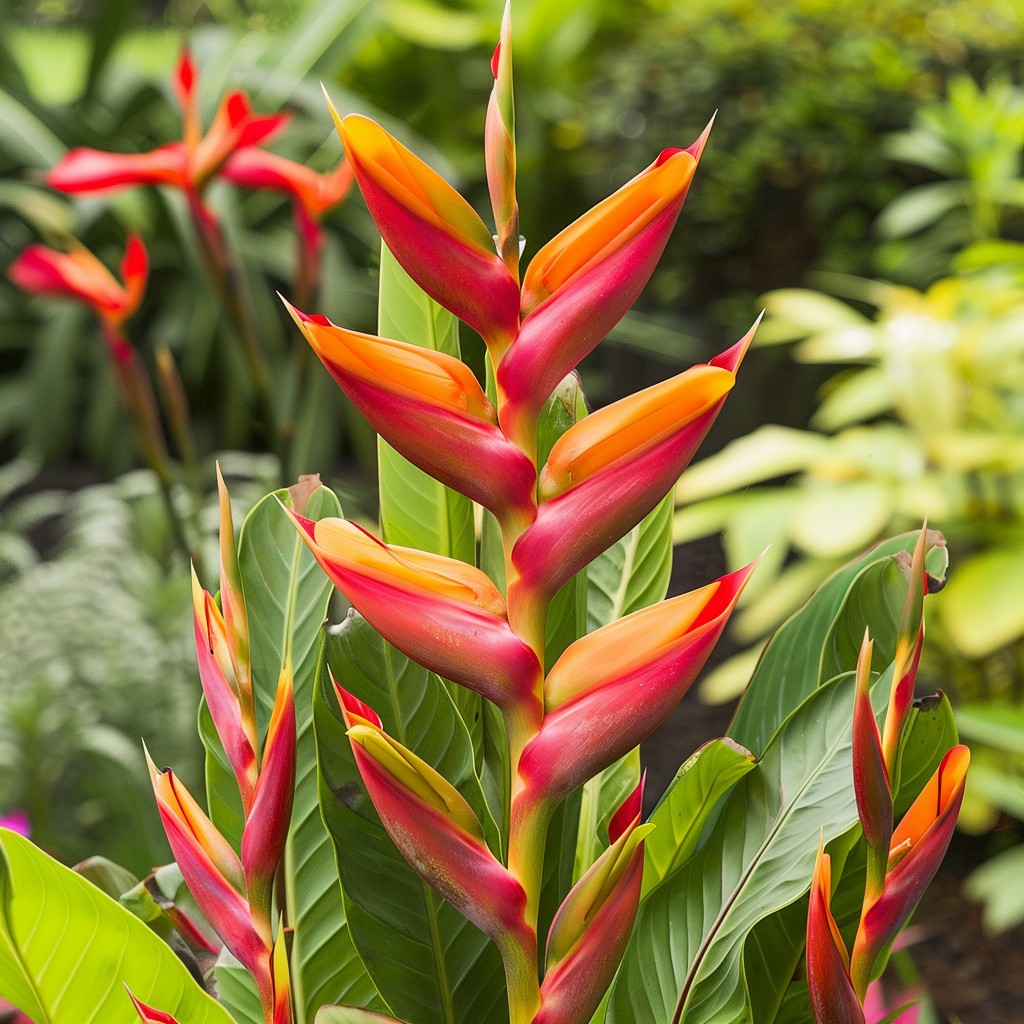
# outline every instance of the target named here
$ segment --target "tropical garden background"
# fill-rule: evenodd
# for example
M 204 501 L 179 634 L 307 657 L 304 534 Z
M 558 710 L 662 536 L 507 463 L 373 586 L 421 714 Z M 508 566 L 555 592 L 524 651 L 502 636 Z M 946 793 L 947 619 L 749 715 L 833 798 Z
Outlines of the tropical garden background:
M 744 565 L 768 548 L 731 628 L 731 654 L 651 744 L 656 776 L 659 745 L 687 750 L 726 720 L 764 639 L 832 570 L 882 537 L 928 523 L 950 542 L 950 584 L 930 605 L 921 688 L 949 692 L 974 757 L 957 841 L 934 903 L 923 911 L 920 959 L 941 1020 L 1010 1021 L 1018 1004 L 1024 892 L 1024 11 L 1012 0 L 853 0 L 847 5 L 795 0 L 771 8 L 741 0 L 565 0 L 515 3 L 521 223 L 524 236 L 546 239 L 617 186 L 621 167 L 644 167 L 661 148 L 689 144 L 714 113 L 716 121 L 680 226 L 638 306 L 581 368 L 592 407 L 708 358 L 744 332 L 762 306 L 767 314 L 728 410 L 676 490 L 677 582 Z M 216 457 L 241 508 L 277 485 L 319 471 L 368 519 L 375 519 L 375 438 L 309 358 L 275 291 L 366 331 L 375 329 L 379 238 L 362 201 L 338 176 L 336 194 L 309 208 L 294 190 L 217 181 L 203 193 L 222 230 L 196 246 L 196 211 L 175 188 L 148 186 L 92 195 L 54 188 L 43 179 L 74 146 L 141 154 L 185 137 L 173 69 L 186 42 L 195 60 L 197 109 L 205 126 L 228 90 L 245 90 L 257 114 L 291 113 L 270 149 L 327 176 L 343 153 L 325 108 L 321 82 L 338 108 L 373 115 L 483 207 L 488 200 L 479 148 L 500 11 L 484 0 L 185 0 L 140 4 L 127 0 L 0 0 L 0 265 L 8 269 L 34 243 L 69 252 L 80 242 L 116 273 L 130 233 L 145 239 L 150 272 L 138 310 L 118 327 L 151 389 L 126 417 L 124 376 L 90 305 L 30 294 L 15 273 L 0 282 L 0 814 L 22 816 L 35 841 L 70 865 L 98 851 L 140 873 L 170 858 L 148 788 L 139 737 L 194 779 L 201 777 L 187 563 L 216 564 Z

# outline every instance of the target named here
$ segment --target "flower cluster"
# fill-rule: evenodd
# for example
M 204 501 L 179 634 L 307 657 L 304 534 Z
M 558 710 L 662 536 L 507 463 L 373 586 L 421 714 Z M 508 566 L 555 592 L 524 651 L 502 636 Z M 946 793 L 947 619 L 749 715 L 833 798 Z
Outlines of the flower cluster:
M 566 430 L 542 462 L 538 457 L 538 420 L 553 390 L 629 309 L 652 272 L 678 216 L 708 134 L 687 148 L 664 151 L 649 167 L 539 250 L 520 277 L 508 16 L 492 67 L 495 81 L 486 121 L 486 167 L 497 235 L 454 189 L 381 127 L 365 117 L 332 112 L 358 183 L 387 247 L 420 288 L 478 332 L 485 341 L 496 387 L 490 397 L 458 358 L 402 341 L 351 331 L 289 306 L 295 321 L 327 369 L 384 440 L 423 471 L 488 509 L 500 527 L 504 556 L 504 593 L 483 571 L 455 559 L 380 542 L 350 521 L 292 519 L 319 563 L 356 609 L 392 644 L 425 667 L 494 701 L 504 716 L 511 772 L 507 863 L 489 849 L 476 814 L 450 783 L 383 729 L 376 713 L 336 684 L 357 766 L 385 827 L 417 873 L 497 943 L 505 965 L 512 1021 L 563 1024 L 589 1020 L 620 959 L 639 901 L 645 827 L 640 825 L 639 790 L 612 821 L 611 844 L 565 898 L 547 937 L 546 971 L 539 968 L 537 918 L 545 834 L 553 811 L 567 794 L 627 753 L 660 724 L 687 690 L 722 631 L 750 572 L 749 567 L 671 601 L 639 611 L 576 641 L 544 672 L 547 609 L 559 588 L 654 509 L 690 459 L 726 400 L 752 332 L 719 357 L 595 413 Z
M 928 585 L 924 565 L 927 531 L 922 531 L 910 568 L 910 585 L 902 619 L 893 669 L 893 681 L 882 733 L 878 727 L 870 696 L 872 642 L 866 634 L 857 664 L 853 735 L 854 783 L 859 814 L 867 848 L 867 869 L 863 906 L 852 948 L 849 952 L 829 905 L 832 891 L 831 858 L 820 846 L 814 872 L 807 928 L 807 967 L 810 998 L 817 1024 L 864 1024 L 868 989 L 886 952 L 909 917 L 939 867 L 953 833 L 962 799 L 970 756 L 967 747 L 958 745 L 950 749 L 900 822 L 894 829 L 893 780 L 896 774 L 900 739 L 911 704 L 923 637 L 922 602 Z

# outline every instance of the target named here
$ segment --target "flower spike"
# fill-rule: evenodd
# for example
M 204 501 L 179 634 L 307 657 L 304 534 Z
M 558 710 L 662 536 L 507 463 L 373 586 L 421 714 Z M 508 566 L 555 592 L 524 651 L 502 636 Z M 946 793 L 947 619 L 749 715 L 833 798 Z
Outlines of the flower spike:
M 510 0 L 507 0 L 502 21 L 500 39 L 493 56 L 491 66 L 494 82 L 487 110 L 485 129 L 485 147 L 487 178 L 493 214 L 497 231 L 496 238 L 498 251 L 514 278 L 518 281 L 519 261 L 519 214 L 515 191 L 516 165 L 512 64 Z
M 265 978 L 268 946 L 253 926 L 248 902 L 244 895 L 244 880 L 241 862 L 198 804 L 171 771 L 158 771 L 146 752 L 158 808 L 169 844 L 187 885 L 210 924 L 234 955 L 257 979 Z
M 504 709 L 531 700 L 541 672 L 535 653 L 510 629 L 502 597 L 484 573 L 458 560 L 382 543 L 355 525 L 342 519 L 324 519 L 315 523 L 289 512 L 291 519 L 326 573 L 356 608 L 384 638 L 431 671 L 484 695 Z
M 887 867 L 893 826 L 893 801 L 878 728 L 871 702 L 870 691 L 873 643 L 866 632 L 858 659 L 853 724 L 853 774 L 858 810 L 868 848 L 868 864 L 864 906 L 871 905 L 881 892 Z
M 247 894 L 254 922 L 271 922 L 274 879 L 283 855 L 290 825 L 296 774 L 296 731 L 293 684 L 291 665 L 287 663 L 281 670 L 273 709 L 266 736 L 260 772 L 253 797 L 251 810 L 246 818 L 241 845 L 241 861 L 245 876 Z
M 518 768 L 530 801 L 560 799 L 636 746 L 660 724 L 687 691 L 722 632 L 756 562 L 700 590 L 633 613 L 578 640 L 568 648 L 550 672 L 544 688 L 548 712 L 536 737 L 525 748 Z
M 632 816 L 612 844 L 580 879 L 564 900 L 551 925 L 547 947 L 547 966 L 541 991 L 542 1006 L 533 1024 L 569 1024 L 590 1019 L 619 964 L 632 928 L 640 897 L 643 869 L 643 839 L 655 826 L 639 824 L 643 782 L 628 798 L 615 817 L 632 812 Z
M 883 732 L 882 744 L 889 775 L 895 774 L 897 752 L 904 722 L 911 706 L 924 637 L 923 601 L 928 588 L 925 561 L 928 545 L 928 531 L 926 523 L 920 532 L 909 567 L 909 585 L 901 618 L 894 661 L 892 689 Z
M 121 267 L 123 284 L 119 283 L 105 266 L 88 250 L 76 242 L 69 253 L 62 253 L 37 244 L 28 246 L 9 267 L 8 276 L 19 288 L 35 294 L 75 299 L 91 306 L 106 325 L 115 330 L 137 310 L 144 292 L 148 275 L 148 255 L 141 240 L 136 234 L 129 234 Z
M 386 830 L 415 871 L 444 898 L 488 935 L 501 943 L 511 934 L 529 940 L 523 914 L 526 900 L 521 885 L 489 850 L 476 814 L 458 791 L 430 766 L 363 716 L 348 731 L 358 770 Z
M 521 436 L 556 386 L 593 349 L 630 308 L 646 284 L 666 244 L 689 189 L 696 167 L 699 147 L 665 151 L 647 169 L 563 231 L 537 253 L 524 273 L 522 292 L 522 330 L 497 367 L 497 385 L 508 402 L 502 423 L 513 437 Z
M 878 958 L 897 934 L 920 899 L 941 863 L 952 836 L 963 798 L 966 774 L 971 755 L 967 747 L 958 745 L 950 750 L 893 833 L 888 868 L 881 894 L 863 915 L 853 948 L 851 969 L 855 989 L 863 996 Z
M 535 469 L 529 459 L 505 438 L 496 423 L 496 412 L 469 368 L 457 358 L 419 346 L 346 330 L 322 317 L 310 317 L 286 304 L 298 326 L 329 372 L 382 437 L 415 465 L 492 511 L 504 524 L 529 522 L 534 514 Z
M 824 852 L 823 844 L 820 840 L 812 883 L 807 929 L 806 954 L 809 996 L 816 1024 L 865 1024 L 865 1017 L 849 976 L 849 955 L 830 908 L 831 890 L 831 863 L 829 855 Z
M 507 346 L 519 327 L 519 291 L 517 282 L 495 250 L 491 233 L 466 201 L 450 185 L 376 123 L 357 114 L 341 118 L 332 105 L 331 112 L 365 199 L 385 243 L 409 275 L 425 292 L 479 332 L 497 356 Z
M 517 541 L 511 558 L 526 586 L 548 599 L 579 570 L 638 523 L 673 486 L 715 420 L 735 379 L 735 371 L 712 364 L 696 366 L 672 379 L 594 413 L 569 429 L 555 444 L 540 478 L 541 501 L 536 518 Z M 756 329 L 756 324 L 739 344 L 741 355 Z
M 170 1014 L 154 1008 L 138 1000 L 130 990 L 126 990 L 140 1019 L 147 1024 L 178 1024 L 177 1020 Z

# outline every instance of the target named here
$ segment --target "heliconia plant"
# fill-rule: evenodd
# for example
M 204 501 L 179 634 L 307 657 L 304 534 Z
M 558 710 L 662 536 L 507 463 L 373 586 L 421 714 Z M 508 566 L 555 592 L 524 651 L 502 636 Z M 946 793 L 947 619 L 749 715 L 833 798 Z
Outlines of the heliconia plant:
M 343 515 L 333 494 L 311 477 L 258 503 L 235 534 L 226 488 L 222 487 L 219 598 L 194 580 L 195 635 L 202 689 L 200 730 L 207 752 L 205 809 L 170 771 L 151 767 L 154 791 L 184 887 L 166 896 L 220 951 L 213 970 L 188 976 L 168 944 L 143 973 L 133 959 L 135 935 L 155 936 L 129 911 L 15 835 L 0 831 L 0 994 L 49 1024 L 95 1019 L 183 1024 L 678 1024 L 805 1022 L 827 1005 L 855 1019 L 897 933 L 939 862 L 954 821 L 966 763 L 945 698 L 913 699 L 926 579 L 944 574 L 944 543 L 934 532 L 891 539 L 836 573 L 769 642 L 729 732 L 690 755 L 646 821 L 639 747 L 685 696 L 726 625 L 755 564 L 667 600 L 672 487 L 731 392 L 752 332 L 709 362 L 588 416 L 574 368 L 635 301 L 669 239 L 708 137 L 670 151 L 520 264 L 509 13 L 505 12 L 485 130 L 485 158 L 495 233 L 454 189 L 377 124 L 359 115 L 334 116 L 357 182 L 383 236 L 379 336 L 352 331 L 290 304 L 295 323 L 331 375 L 379 433 L 382 538 Z M 93 909 L 88 946 L 67 937 L 52 948 L 36 938 L 40 921 L 57 933 L 76 919 L 66 892 Z M 457 318 L 483 336 L 489 365 L 483 384 L 460 358 Z M 340 623 L 323 625 L 335 588 L 348 607 Z

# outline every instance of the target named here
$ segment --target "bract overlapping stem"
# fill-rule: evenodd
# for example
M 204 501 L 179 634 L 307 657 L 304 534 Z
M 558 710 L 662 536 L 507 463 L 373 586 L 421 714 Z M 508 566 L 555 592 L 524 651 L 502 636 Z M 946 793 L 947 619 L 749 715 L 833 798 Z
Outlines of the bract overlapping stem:
M 415 871 L 496 941 L 504 961 L 512 1023 L 588 1021 L 616 969 L 640 898 L 644 833 L 634 800 L 629 822 L 617 822 L 611 845 L 574 889 L 552 927 L 544 985 L 536 937 L 546 832 L 558 801 L 631 749 L 660 724 L 689 687 L 722 630 L 750 573 L 749 567 L 682 598 L 637 614 L 573 644 L 544 679 L 546 624 L 550 603 L 561 585 L 637 524 L 669 491 L 724 404 L 753 331 L 717 358 L 584 419 L 563 434 L 539 466 L 537 423 L 550 394 L 630 307 L 652 272 L 682 206 L 708 133 L 688 147 L 666 151 L 636 178 L 541 248 L 527 267 L 520 287 L 510 23 L 507 10 L 492 69 L 496 79 L 487 116 L 485 162 L 496 227 L 494 233 L 451 186 L 381 127 L 362 115 L 333 115 L 362 193 L 387 247 L 416 285 L 483 336 L 497 385 L 490 397 L 461 361 L 425 347 L 345 330 L 319 315 L 292 309 L 294 319 L 330 373 L 386 441 L 420 469 L 485 507 L 498 520 L 504 563 L 504 594 L 481 570 L 439 555 L 385 545 L 348 522 L 292 520 L 330 578 L 384 638 L 422 665 L 498 704 L 504 715 L 510 774 L 506 863 L 488 849 L 476 820 L 451 785 L 381 729 L 375 715 L 341 693 L 356 763 L 382 822 Z

